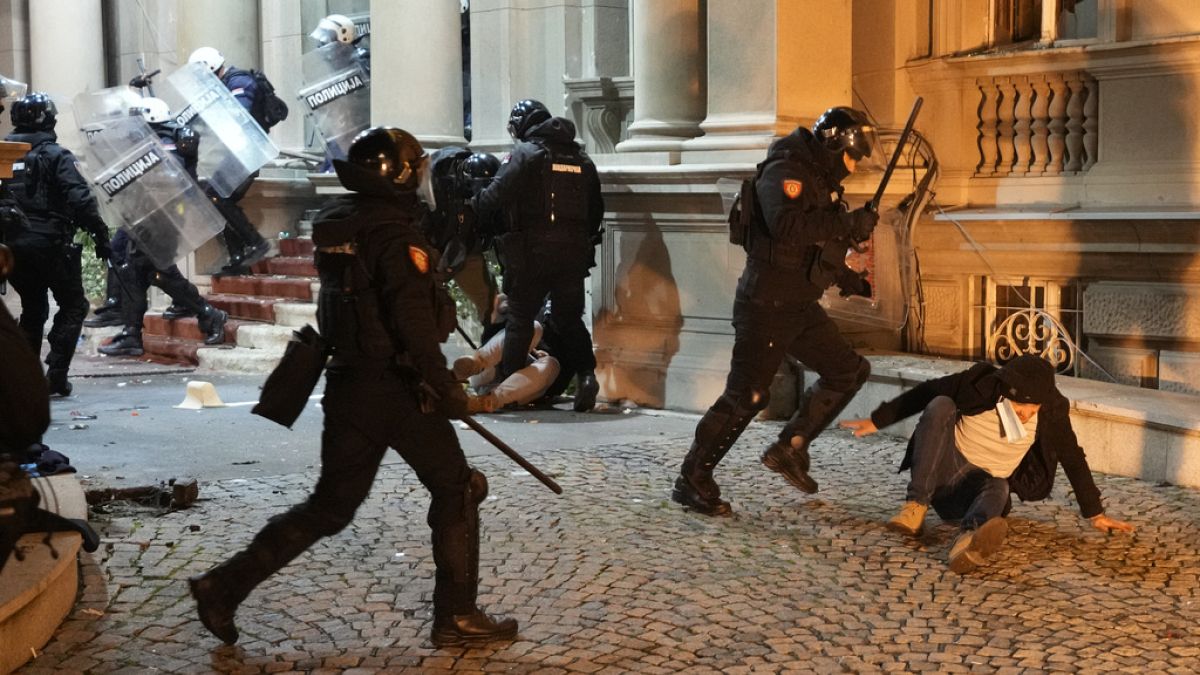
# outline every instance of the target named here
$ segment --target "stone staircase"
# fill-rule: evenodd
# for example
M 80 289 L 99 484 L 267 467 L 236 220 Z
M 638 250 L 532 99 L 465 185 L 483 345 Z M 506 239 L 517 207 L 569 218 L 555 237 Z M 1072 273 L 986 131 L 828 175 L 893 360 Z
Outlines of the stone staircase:
M 313 247 L 311 237 L 280 237 L 278 254 L 257 263 L 249 275 L 214 277 L 206 301 L 229 314 L 224 345 L 206 346 L 196 318 L 167 320 L 159 313 L 146 314 L 143 341 L 146 355 L 156 359 L 198 365 L 202 368 L 239 372 L 266 373 L 275 367 L 293 330 L 307 323 L 315 323 L 315 296 L 318 286 L 312 257 Z

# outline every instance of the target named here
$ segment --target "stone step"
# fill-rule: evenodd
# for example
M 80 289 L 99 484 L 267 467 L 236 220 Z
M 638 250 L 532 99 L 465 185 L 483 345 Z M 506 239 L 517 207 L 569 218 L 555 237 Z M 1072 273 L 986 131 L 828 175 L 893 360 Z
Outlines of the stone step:
M 216 293 L 206 296 L 206 300 L 211 304 L 227 312 L 232 318 L 243 319 L 272 323 L 276 323 L 276 313 L 274 307 L 282 301 L 281 299 L 245 295 Z
M 292 237 L 279 239 L 279 247 L 280 255 L 288 257 L 306 257 L 311 258 L 314 250 L 314 245 L 311 237 Z
M 197 358 L 200 369 L 228 372 L 255 373 L 270 373 L 278 363 L 283 353 L 283 349 L 251 349 L 243 347 L 233 348 L 202 348 L 198 350 Z
M 224 295 L 240 295 L 295 299 L 308 301 L 313 299 L 313 278 L 307 277 L 245 275 L 216 277 L 212 279 L 212 293 Z
M 293 331 L 292 327 L 259 323 L 255 322 L 241 325 L 237 333 L 236 346 L 240 348 L 273 351 L 281 354 L 287 343 L 291 339 Z
M 148 314 L 144 317 L 143 328 L 143 336 L 150 335 L 185 339 L 202 342 L 207 335 L 199 327 L 197 318 L 189 317 L 172 320 L 165 319 L 161 314 Z M 228 319 L 225 325 L 225 344 L 237 344 L 239 330 L 249 324 L 258 323 L 235 319 Z
M 252 267 L 252 271 L 256 274 L 278 275 L 306 277 L 316 277 L 317 273 L 313 259 L 311 256 L 279 256 L 266 259 L 257 263 Z
M 284 327 L 297 328 L 309 324 L 316 326 L 316 313 L 317 305 L 313 303 L 302 303 L 278 302 L 274 306 L 275 325 Z
M 143 334 L 143 348 L 146 355 L 151 357 L 155 360 L 193 365 L 197 364 L 197 352 L 200 348 L 205 346 L 202 341 L 159 335 L 151 335 Z

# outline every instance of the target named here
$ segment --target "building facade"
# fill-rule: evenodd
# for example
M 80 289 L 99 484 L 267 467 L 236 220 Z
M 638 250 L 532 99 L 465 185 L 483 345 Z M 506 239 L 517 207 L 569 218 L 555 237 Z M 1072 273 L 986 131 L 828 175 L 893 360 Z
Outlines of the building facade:
M 1200 393 L 1200 134 L 1190 112 L 1200 104 L 1200 15 L 1192 0 L 472 0 L 218 0 L 199 2 L 176 0 L 0 0 L 0 71 L 68 99 L 79 91 L 128 81 L 142 63 L 170 72 L 198 45 L 217 45 L 234 64 L 265 69 L 280 91 L 296 91 L 306 34 L 326 12 L 370 13 L 372 44 L 372 118 L 411 130 L 429 146 L 467 145 L 497 153 L 508 147 L 507 112 L 515 100 L 533 97 L 573 120 L 601 169 L 608 209 L 605 240 L 592 279 L 592 319 L 605 397 L 654 406 L 701 410 L 722 390 L 732 343 L 731 304 L 744 253 L 728 243 L 718 179 L 749 176 L 770 142 L 837 104 L 866 108 L 884 127 L 901 127 L 917 95 L 926 101 L 917 126 L 936 155 L 940 170 L 933 201 L 909 231 L 919 281 L 909 290 L 908 321 L 898 330 L 845 326 L 855 342 L 876 348 L 968 358 L 1001 358 L 1011 347 L 1053 354 L 1067 372 L 1165 390 Z M 274 232 L 285 229 L 331 185 L 285 163 L 264 175 L 250 205 Z M 303 119 L 294 117 L 271 132 L 280 147 L 296 152 L 315 146 Z M 909 192 L 920 167 L 904 163 L 883 204 L 892 206 Z M 880 175 L 868 173 L 847 184 L 855 206 L 872 195 Z

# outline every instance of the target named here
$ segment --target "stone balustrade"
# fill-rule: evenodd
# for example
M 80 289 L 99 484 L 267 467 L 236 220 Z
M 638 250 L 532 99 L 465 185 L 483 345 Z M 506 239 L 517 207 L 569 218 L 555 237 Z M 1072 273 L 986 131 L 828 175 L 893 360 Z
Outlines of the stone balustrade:
M 1099 91 L 1096 79 L 1084 70 L 1052 73 L 979 77 L 975 83 L 979 93 L 977 137 L 980 158 L 974 175 L 981 177 L 1008 177 L 1070 175 L 1085 173 L 1097 162 Z

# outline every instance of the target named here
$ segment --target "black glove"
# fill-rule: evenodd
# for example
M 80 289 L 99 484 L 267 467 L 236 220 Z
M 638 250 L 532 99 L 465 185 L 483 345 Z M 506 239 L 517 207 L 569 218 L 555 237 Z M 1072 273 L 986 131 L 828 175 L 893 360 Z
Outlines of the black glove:
M 861 242 L 869 239 L 879 219 L 879 215 L 873 210 L 863 207 L 850 212 L 848 216 L 849 221 L 847 231 L 847 235 L 853 242 Z
M 105 261 L 110 261 L 113 255 L 113 251 L 108 241 L 97 241 L 94 245 L 95 254 L 98 260 Z
M 836 282 L 840 289 L 839 295 L 842 297 L 860 296 L 869 298 L 872 294 L 872 288 L 867 279 L 868 275 L 867 271 L 857 272 L 849 268 L 844 268 L 839 274 Z
M 434 403 L 435 410 L 446 417 L 452 419 L 459 419 L 469 414 L 469 404 L 468 397 L 463 387 L 456 382 L 450 382 L 447 386 L 443 387 L 437 392 L 438 396 Z

